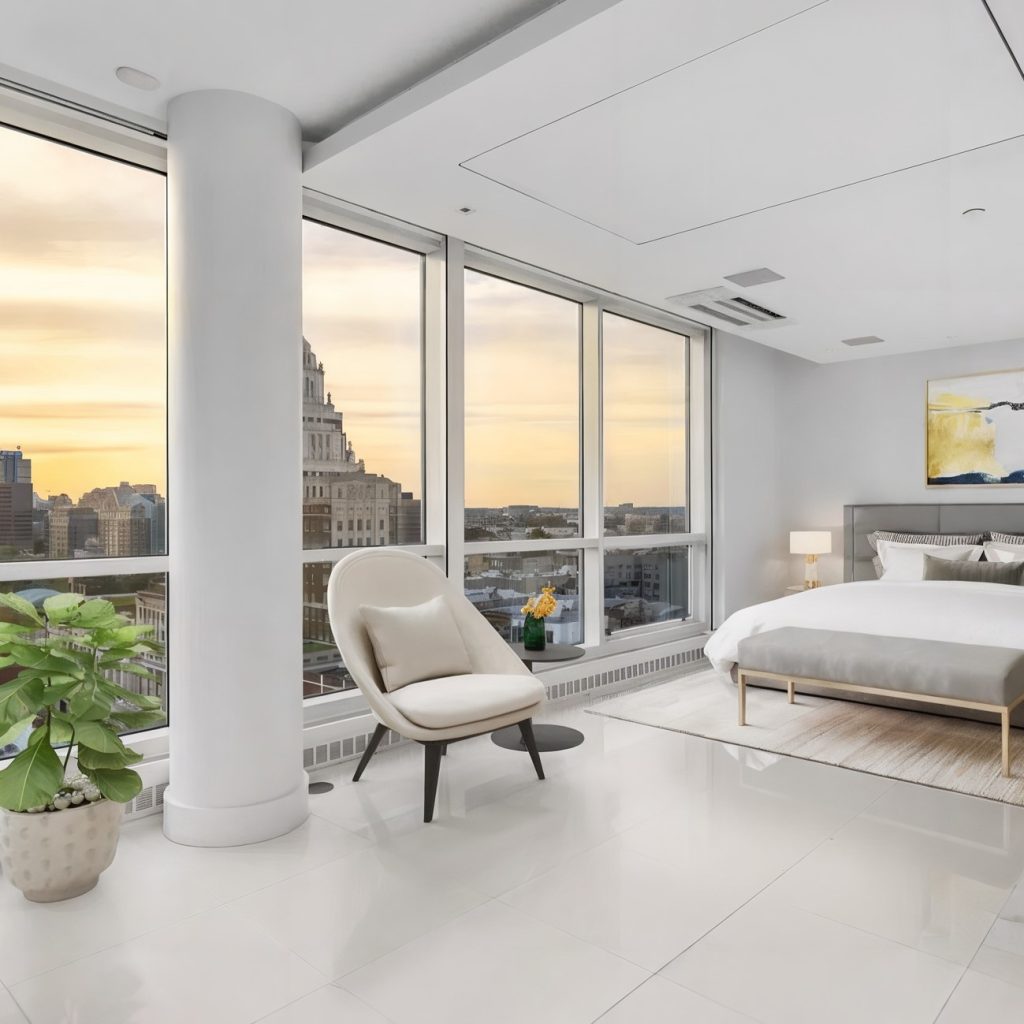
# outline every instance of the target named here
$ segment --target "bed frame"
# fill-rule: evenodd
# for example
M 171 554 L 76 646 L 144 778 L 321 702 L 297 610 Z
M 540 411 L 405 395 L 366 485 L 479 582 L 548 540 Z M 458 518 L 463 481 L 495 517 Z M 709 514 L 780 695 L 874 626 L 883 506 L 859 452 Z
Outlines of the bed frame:
M 877 530 L 917 533 L 964 533 L 992 531 L 1024 535 L 1024 503 L 882 504 L 848 505 L 844 507 L 844 582 L 877 579 L 872 560 L 875 554 L 867 539 L 868 535 Z

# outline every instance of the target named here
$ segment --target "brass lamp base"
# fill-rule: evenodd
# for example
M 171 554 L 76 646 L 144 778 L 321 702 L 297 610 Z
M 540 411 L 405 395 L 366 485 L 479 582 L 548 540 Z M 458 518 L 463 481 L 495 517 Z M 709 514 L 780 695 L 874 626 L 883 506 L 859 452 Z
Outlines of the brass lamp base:
M 820 587 L 820 582 L 817 569 L 818 556 L 815 554 L 807 554 L 805 557 L 805 569 L 804 590 L 816 589 Z

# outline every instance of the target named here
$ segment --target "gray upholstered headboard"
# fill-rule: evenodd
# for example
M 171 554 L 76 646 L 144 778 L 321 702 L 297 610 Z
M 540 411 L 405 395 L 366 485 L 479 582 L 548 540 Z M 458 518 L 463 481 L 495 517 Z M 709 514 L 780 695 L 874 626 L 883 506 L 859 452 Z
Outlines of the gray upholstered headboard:
M 844 507 L 844 581 L 876 579 L 872 560 L 874 553 L 867 540 L 867 535 L 877 530 L 919 533 L 957 533 L 994 531 L 1024 535 L 1024 503 L 983 504 L 933 504 L 849 505 Z

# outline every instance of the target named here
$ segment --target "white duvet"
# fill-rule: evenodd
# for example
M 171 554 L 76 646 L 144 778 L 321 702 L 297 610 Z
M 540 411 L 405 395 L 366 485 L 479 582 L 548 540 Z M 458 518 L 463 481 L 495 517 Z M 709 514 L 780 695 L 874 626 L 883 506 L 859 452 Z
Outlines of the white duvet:
M 957 581 L 899 582 L 876 580 L 828 586 L 745 608 L 731 615 L 706 643 L 705 652 L 715 669 L 728 672 L 737 661 L 739 642 L 746 637 L 781 627 L 804 627 L 1024 649 L 1024 587 Z

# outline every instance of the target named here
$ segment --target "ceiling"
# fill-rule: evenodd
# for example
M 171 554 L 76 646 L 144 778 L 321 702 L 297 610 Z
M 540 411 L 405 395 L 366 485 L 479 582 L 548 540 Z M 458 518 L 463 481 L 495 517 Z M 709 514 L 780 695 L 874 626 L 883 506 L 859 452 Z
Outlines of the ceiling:
M 555 5 L 558 0 L 379 0 L 373 3 L 329 0 L 174 0 L 162 3 L 132 0 L 49 0 L 5 4 L 0 39 L 0 63 L 56 83 L 162 122 L 168 100 L 179 93 L 209 88 L 232 89 L 259 95 L 292 110 L 302 122 L 306 139 L 317 139 L 538 12 Z M 113 72 L 120 65 L 130 65 L 156 77 L 162 85 L 154 92 L 141 92 L 118 81 Z
M 785 317 L 771 326 L 735 327 L 696 313 L 694 317 L 808 359 L 826 362 L 1024 336 L 1024 82 L 1007 46 L 1024 62 L 1024 5 L 1018 0 L 988 0 L 1006 45 L 982 0 L 566 0 L 447 0 L 356 5 L 310 0 L 143 5 L 127 0 L 51 0 L 6 12 L 0 62 L 159 120 L 170 95 L 196 88 L 236 88 L 262 95 L 297 112 L 308 140 L 306 182 L 310 187 L 666 309 L 687 313 L 668 297 L 727 284 L 724 276 L 768 266 L 785 280 L 730 291 Z M 161 90 L 144 94 L 118 83 L 112 71 L 128 63 L 161 78 Z M 849 349 L 841 339 L 879 335 L 885 344 Z M 987 213 L 965 218 L 961 211 L 978 205 Z

